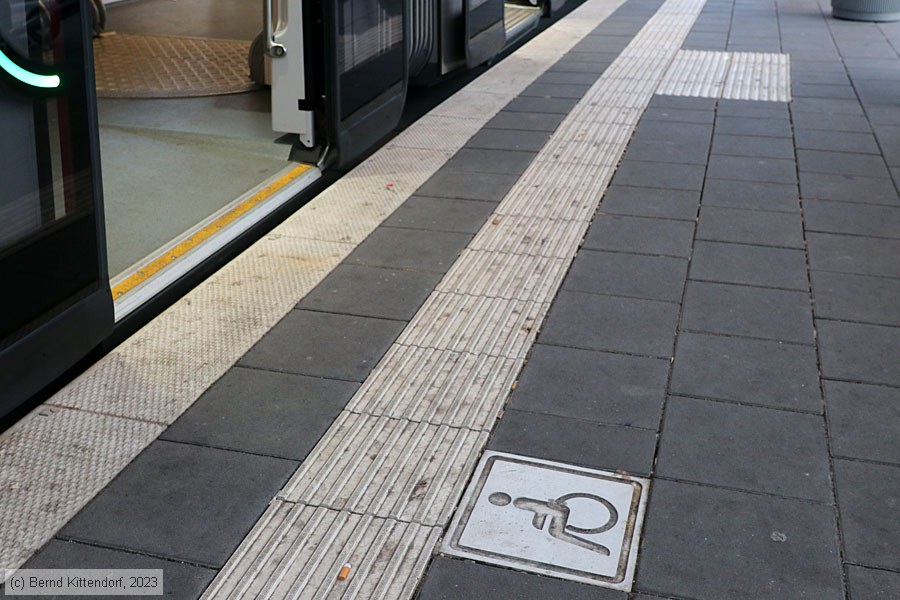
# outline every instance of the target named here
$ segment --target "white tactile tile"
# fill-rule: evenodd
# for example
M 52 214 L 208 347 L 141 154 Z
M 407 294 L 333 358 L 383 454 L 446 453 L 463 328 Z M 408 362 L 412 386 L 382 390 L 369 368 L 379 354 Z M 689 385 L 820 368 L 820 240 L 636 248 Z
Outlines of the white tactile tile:
M 658 89 L 659 94 L 668 95 L 746 100 L 787 102 L 791 100 L 790 87 L 790 66 L 789 55 L 773 53 L 681 50 L 677 54 Z
M 499 253 L 468 248 L 462 252 L 459 258 L 438 285 L 436 291 L 487 297 L 526 300 L 533 300 L 541 302 L 551 301 L 565 276 L 570 261 L 566 258 L 550 259 L 540 256 Z
M 476 133 L 481 129 L 484 123 L 481 119 L 426 115 L 388 142 L 382 149 L 398 147 L 453 151 L 454 152 L 461 147 Z

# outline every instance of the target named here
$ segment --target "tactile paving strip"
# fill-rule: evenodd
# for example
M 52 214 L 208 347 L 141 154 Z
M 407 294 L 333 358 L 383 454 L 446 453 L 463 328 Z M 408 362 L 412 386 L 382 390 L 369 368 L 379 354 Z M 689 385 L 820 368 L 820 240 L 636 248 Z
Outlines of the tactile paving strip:
M 679 51 L 658 90 L 659 94 L 668 95 L 746 100 L 787 102 L 791 100 L 790 89 L 790 68 L 789 55 L 773 53 L 700 51 L 696 50 Z
M 247 59 L 250 41 L 123 34 L 106 34 L 94 40 L 95 74 L 98 98 L 160 98 L 205 96 L 240 93 L 259 87 L 250 79 Z

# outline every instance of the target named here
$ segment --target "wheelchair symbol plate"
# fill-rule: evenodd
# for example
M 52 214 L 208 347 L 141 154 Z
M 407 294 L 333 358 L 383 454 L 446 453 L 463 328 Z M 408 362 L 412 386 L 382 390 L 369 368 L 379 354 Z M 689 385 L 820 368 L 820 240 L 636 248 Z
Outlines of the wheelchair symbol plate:
M 498 452 L 486 452 L 477 468 L 472 482 L 442 544 L 443 553 L 630 592 L 649 483 L 645 479 Z

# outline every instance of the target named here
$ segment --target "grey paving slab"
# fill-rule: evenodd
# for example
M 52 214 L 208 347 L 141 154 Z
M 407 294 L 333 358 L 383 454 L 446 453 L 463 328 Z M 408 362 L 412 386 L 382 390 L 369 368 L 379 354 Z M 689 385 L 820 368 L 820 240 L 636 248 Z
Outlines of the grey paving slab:
M 465 233 L 428 231 L 389 227 L 378 227 L 344 260 L 347 264 L 352 264 L 424 271 L 436 273 L 445 273 L 456 259 L 459 253 L 469 242 L 473 236 Z
M 534 82 L 524 89 L 519 96 L 531 96 L 543 98 L 568 98 L 581 99 L 590 88 L 593 82 L 589 84 L 559 83 L 552 83 Z
M 853 236 L 811 232 L 807 234 L 809 258 L 812 269 L 873 276 L 900 277 L 900 262 L 896 261 L 900 253 L 900 243 L 896 240 L 876 239 Z
M 694 246 L 690 277 L 697 280 L 802 290 L 808 290 L 808 283 L 805 253 L 800 249 L 777 248 L 740 244 L 712 242 L 697 240 Z
M 900 346 L 900 328 L 833 321 L 818 319 L 816 323 L 820 350 L 822 377 L 833 379 L 900 386 L 900 363 L 897 350 Z
M 474 173 L 490 173 L 515 176 L 520 176 L 536 157 L 537 152 L 512 150 L 475 148 L 463 147 L 442 168 L 448 171 L 460 171 Z M 517 131 L 496 129 L 495 131 L 508 131 L 512 133 L 522 133 Z
M 849 591 L 853 600 L 890 600 L 900 597 L 900 573 L 848 565 L 847 570 Z
M 693 190 L 702 190 L 703 177 L 705 169 L 702 165 L 684 164 L 630 160 L 622 161 L 613 179 L 613 184 L 668 189 Z
M 849 274 L 812 271 L 811 276 L 815 299 L 815 313 L 818 318 L 864 322 L 885 325 L 900 326 L 900 279 L 855 275 Z
M 517 112 L 502 110 L 489 121 L 485 126 L 494 129 L 509 129 L 527 131 L 546 131 L 553 132 L 566 116 L 562 114 Z M 596 75 L 588 74 L 586 76 L 596 79 Z
M 788 104 L 781 102 L 761 102 L 748 100 L 723 99 L 719 101 L 716 109 L 717 117 L 739 117 L 757 119 L 785 120 L 789 119 Z
M 682 123 L 647 120 L 641 120 L 631 140 L 662 141 L 682 144 L 686 146 L 693 145 L 702 146 L 710 144 L 713 129 L 711 125 L 693 124 L 687 127 Z
M 161 439 L 277 457 L 300 461 L 305 458 L 341 411 L 359 386 L 355 383 L 238 367 L 234 367 L 210 388 L 177 420 L 162 433 Z
M 900 205 L 900 197 L 891 181 L 885 178 L 852 176 L 845 175 L 801 172 L 799 177 L 800 189 L 803 198 L 827 199 L 851 202 L 892 205 Z
M 559 293 L 542 329 L 540 342 L 562 346 L 627 353 L 658 357 L 671 357 L 673 348 L 674 334 L 678 313 L 678 305 L 672 303 L 617 297 L 604 296 L 563 290 Z
M 797 149 L 799 171 L 834 174 L 853 175 L 868 177 L 889 177 L 888 169 L 881 156 L 877 155 L 802 149 Z
M 832 508 L 828 505 L 662 480 L 655 480 L 642 542 L 636 589 L 691 598 L 726 598 L 730 600 L 786 599 L 805 598 L 827 600 L 843 599 L 841 573 Z
M 844 114 L 861 116 L 864 114 L 859 102 L 856 98 L 849 99 L 829 98 L 794 97 L 792 104 L 792 111 L 797 112 L 813 112 L 833 114 Z
M 841 131 L 867 133 L 871 131 L 871 125 L 864 115 L 833 113 L 794 110 L 792 113 L 794 126 L 799 129 L 815 129 L 831 131 Z
M 651 472 L 656 444 L 656 431 L 629 427 L 611 426 L 589 421 L 546 414 L 507 409 L 498 422 L 488 443 L 488 449 L 605 470 L 616 471 L 622 470 L 632 474 L 647 475 Z
M 720 116 L 716 118 L 715 127 L 716 133 L 770 137 L 779 137 L 790 138 L 792 135 L 791 122 L 783 119 L 759 118 L 736 116 Z
M 297 307 L 311 310 L 399 320 L 410 320 L 440 280 L 440 274 L 421 271 L 413 271 L 349 264 L 340 264 L 314 289 L 301 300 Z M 417 213 L 401 209 L 403 215 Z
M 600 210 L 605 213 L 613 214 L 694 221 L 696 219 L 701 195 L 697 191 L 677 190 L 664 190 L 656 188 L 647 188 L 613 185 L 608 188 L 603 198 Z
M 550 98 L 526 96 L 519 96 L 508 103 L 503 110 L 511 112 L 542 113 L 560 114 L 567 115 L 577 103 L 579 99 L 571 98 Z M 589 63 L 599 74 L 605 69 L 606 65 L 597 65 L 594 63 Z
M 653 107 L 649 107 L 645 111 L 642 117 L 643 120 L 651 120 L 682 123 L 689 123 L 712 124 L 716 113 L 712 110 L 688 109 Z
M 200 565 L 221 567 L 263 512 L 271 499 L 297 467 L 297 462 L 230 451 L 162 441 L 156 441 L 149 446 L 61 530 L 58 537 L 116 548 L 128 549 Z
M 215 570 L 174 561 L 165 560 L 140 554 L 115 550 L 69 541 L 53 539 L 28 561 L 24 567 L 30 569 L 162 569 L 165 596 L 171 598 L 198 598 L 216 574 Z M 112 600 L 123 598 L 132 598 L 136 596 L 105 595 L 101 598 Z M 68 595 L 42 595 L 43 598 L 72 598 Z
M 713 154 L 708 161 L 707 177 L 722 179 L 744 180 L 745 181 L 796 184 L 797 179 L 795 162 L 791 159 L 782 159 L 740 156 L 726 156 Z
M 793 83 L 791 89 L 793 97 L 800 98 L 830 98 L 855 100 L 857 97 L 853 87 L 847 84 L 843 85 L 818 84 L 810 83 Z
M 815 348 L 778 342 L 683 332 L 679 335 L 670 388 L 672 393 L 736 401 L 749 404 L 821 413 L 823 409 L 819 386 L 817 358 Z
M 238 363 L 243 366 L 268 370 L 362 382 L 377 362 L 403 329 L 406 322 L 366 317 L 299 310 L 294 310 L 264 336 Z
M 892 465 L 880 465 L 837 459 L 834 463 L 837 496 L 846 560 L 853 563 L 869 566 L 900 570 L 900 549 L 897 544 L 900 534 L 900 467 Z
M 500 202 L 518 178 L 517 175 L 488 174 L 452 171 L 448 169 L 441 169 L 436 173 L 417 190 L 416 195 L 479 200 Z
M 514 598 L 524 600 L 543 600 L 549 598 L 564 598 L 574 600 L 625 600 L 629 597 L 626 593 L 555 578 L 486 565 L 471 561 L 436 556 L 429 567 L 423 583 L 417 596 L 418 600 L 460 600 L 484 598 Z
M 900 207 L 859 204 L 811 199 L 804 201 L 804 218 L 806 230 L 820 232 L 900 239 Z
M 892 166 L 900 166 L 900 126 L 888 126 L 880 125 L 875 127 L 875 134 L 886 162 Z
M 520 376 L 518 385 L 509 402 L 510 408 L 604 423 L 654 429 L 658 428 L 664 399 L 669 367 L 668 360 L 632 356 L 537 344 Z
M 561 71 L 547 71 L 536 79 L 535 83 L 547 84 L 576 85 L 586 85 L 591 86 L 597 81 L 597 75 L 590 73 L 576 73 Z
M 728 179 L 721 179 L 707 178 L 705 182 L 702 199 L 704 205 L 761 210 L 800 213 L 799 193 L 796 185 L 739 181 Z
M 392 227 L 473 234 L 477 232 L 497 206 L 491 202 L 445 198 L 435 198 L 419 196 L 412 196 L 383 222 L 383 226 Z M 430 273 L 415 272 L 416 275 L 435 275 Z M 403 282 L 397 281 L 398 286 Z
M 831 381 L 824 381 L 825 397 L 828 410 L 828 422 L 832 451 L 836 457 L 853 458 L 889 463 L 900 464 L 900 446 L 897 442 L 896 426 L 900 421 L 900 389 L 878 386 Z
M 606 252 L 583 249 L 575 259 L 563 285 L 563 289 L 600 294 L 618 295 L 657 300 L 680 302 L 687 273 L 687 260 L 679 258 Z
M 813 343 L 813 327 L 810 301 L 807 293 L 736 285 L 690 281 L 686 289 L 681 327 L 687 330 L 809 344 Z
M 550 137 L 549 133 L 542 131 L 522 131 L 499 128 L 495 129 L 483 128 L 465 143 L 465 147 L 502 150 L 539 151 Z
M 711 154 L 719 155 L 782 159 L 794 160 L 794 147 L 790 139 L 726 134 L 714 134 Z M 739 179 L 730 175 L 728 177 L 734 179 Z
M 583 247 L 586 249 L 619 251 L 680 257 L 689 257 L 694 230 L 694 223 L 687 221 L 602 214 L 595 219 L 588 232 Z
M 697 239 L 782 247 L 803 248 L 804 244 L 802 224 L 799 216 L 790 217 L 777 212 L 749 210 L 725 207 L 702 205 L 700 212 L 697 233 Z
M 803 83 L 825 85 L 845 85 L 849 84 L 850 80 L 845 72 L 825 70 L 803 69 L 804 68 L 796 69 L 796 62 L 792 61 L 792 83 Z
M 653 96 L 648 106 L 650 108 L 670 108 L 696 110 L 713 109 L 716 107 L 716 99 L 710 98 L 700 98 L 657 94 Z
M 704 145 L 686 146 L 682 143 L 667 141 L 652 141 L 645 139 L 639 139 L 631 141 L 625 155 L 625 161 L 640 161 L 663 162 L 683 164 L 706 165 L 708 158 L 708 148 Z
M 700 399 L 670 397 L 667 403 L 656 472 L 656 476 L 829 503 L 832 497 L 829 459 L 823 417 L 752 406 L 746 406 Z
M 881 154 L 873 133 L 836 132 L 807 129 L 796 129 L 795 134 L 795 144 L 798 149 L 806 149 L 868 154 Z
M 551 66 L 547 72 L 560 72 L 589 73 L 599 77 L 608 67 L 614 60 L 619 52 L 608 52 L 604 61 L 600 55 L 595 55 L 595 60 L 590 62 L 585 62 L 572 55 L 566 55 Z M 512 110 L 520 110 L 519 105 Z

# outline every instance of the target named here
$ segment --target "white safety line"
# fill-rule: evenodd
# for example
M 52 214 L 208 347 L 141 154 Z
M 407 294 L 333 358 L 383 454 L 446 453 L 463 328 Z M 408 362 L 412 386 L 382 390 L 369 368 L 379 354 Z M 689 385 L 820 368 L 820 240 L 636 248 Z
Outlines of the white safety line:
M 617 8 L 624 0 L 591 0 L 447 100 L 304 207 L 275 230 L 183 298 L 0 437 L 0 570 L 19 568 L 69 520 L 268 331 L 495 114 Z M 389 521 L 390 541 L 399 529 Z
M 441 530 L 445 527 L 504 402 L 568 266 L 576 252 L 630 136 L 706 0 L 667 0 L 567 117 L 438 286 L 327 433 L 303 463 L 205 593 L 204 598 L 274 597 L 311 598 L 369 598 L 388 572 L 397 583 L 389 598 L 410 598 L 414 592 Z M 359 539 L 373 540 L 363 551 L 344 534 L 351 518 Z M 357 570 L 343 581 L 336 576 L 347 562 Z M 380 534 L 393 522 L 404 531 L 395 537 Z M 517 283 L 528 289 L 526 296 L 514 288 Z M 543 282 L 535 281 L 535 272 L 547 276 Z M 408 554 L 413 550 L 422 554 L 414 561 Z M 295 549 L 290 559 L 284 549 Z

